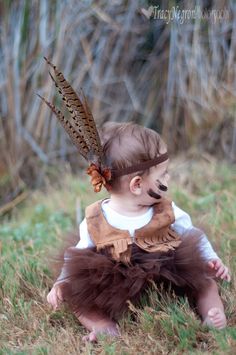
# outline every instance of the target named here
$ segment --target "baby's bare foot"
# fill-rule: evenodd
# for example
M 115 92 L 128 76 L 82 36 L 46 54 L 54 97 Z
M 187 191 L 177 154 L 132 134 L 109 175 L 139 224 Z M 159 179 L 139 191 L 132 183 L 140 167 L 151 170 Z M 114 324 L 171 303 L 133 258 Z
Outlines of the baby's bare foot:
M 87 335 L 82 338 L 83 341 L 86 342 L 96 342 L 97 340 L 96 332 L 94 331 L 91 332 Z
M 218 329 L 222 329 L 225 328 L 227 323 L 225 314 L 223 310 L 215 307 L 216 308 L 211 308 L 208 312 L 208 314 L 203 323 L 205 325 L 212 326 Z
M 102 334 L 110 336 L 112 336 L 116 337 L 120 335 L 119 329 L 117 325 L 115 323 L 114 327 L 113 325 L 108 327 L 101 328 L 97 328 L 97 329 L 92 331 L 87 335 L 82 338 L 83 341 L 88 342 L 97 342 L 97 335 Z

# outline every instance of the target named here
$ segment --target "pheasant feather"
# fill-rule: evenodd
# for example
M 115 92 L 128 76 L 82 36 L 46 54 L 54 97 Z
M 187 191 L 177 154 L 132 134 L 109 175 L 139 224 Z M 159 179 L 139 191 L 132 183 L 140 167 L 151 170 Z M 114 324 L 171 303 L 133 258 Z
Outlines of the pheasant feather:
M 46 57 L 45 59 L 47 62 L 53 69 L 56 78 L 55 80 L 51 73 L 50 74 L 51 77 L 60 94 L 65 102 L 68 109 L 71 115 L 71 125 L 76 127 L 87 146 L 89 151 L 90 157 L 89 161 L 92 155 L 95 160 L 100 166 L 102 159 L 102 148 L 101 143 L 96 126 L 94 119 L 90 110 L 88 106 L 86 99 L 83 94 L 83 103 L 71 86 L 66 80 L 61 72 L 59 72 L 55 65 L 53 65 Z
M 58 109 L 52 104 L 44 98 L 41 95 L 37 94 L 41 99 L 52 111 L 57 117 L 59 121 L 63 127 L 69 135 L 73 144 L 76 146 L 80 154 L 86 159 L 88 159 L 89 150 L 85 141 L 81 135 L 78 132 L 64 116 L 59 109 Z

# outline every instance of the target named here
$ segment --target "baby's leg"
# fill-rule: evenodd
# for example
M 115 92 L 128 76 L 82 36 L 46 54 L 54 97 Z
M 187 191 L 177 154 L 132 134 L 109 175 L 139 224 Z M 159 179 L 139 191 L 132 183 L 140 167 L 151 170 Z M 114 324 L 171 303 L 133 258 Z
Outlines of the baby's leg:
M 212 279 L 208 287 L 197 295 L 197 309 L 203 320 L 203 324 L 206 324 L 214 327 L 220 329 L 224 328 L 226 325 L 226 317 L 224 311 L 224 307 L 218 292 L 218 288 L 216 282 Z
M 77 317 L 81 324 L 87 328 L 90 332 L 87 336 L 83 337 L 83 340 L 93 342 L 97 341 L 97 334 L 105 334 L 113 336 L 118 336 L 119 334 L 119 330 L 118 325 L 107 316 L 103 314 L 100 310 L 95 310 L 86 313 L 80 314 L 80 312 L 79 311 L 75 312 L 76 317 Z

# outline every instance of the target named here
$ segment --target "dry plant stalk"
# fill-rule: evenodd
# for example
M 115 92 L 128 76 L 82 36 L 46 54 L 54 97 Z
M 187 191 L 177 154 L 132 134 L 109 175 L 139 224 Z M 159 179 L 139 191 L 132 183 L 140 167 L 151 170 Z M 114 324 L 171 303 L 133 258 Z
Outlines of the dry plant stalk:
M 201 145 L 202 149 L 214 153 L 216 149 L 233 162 L 236 158 L 236 124 L 235 120 L 236 70 L 235 62 L 236 42 L 234 38 L 236 23 L 236 7 L 227 2 L 221 5 L 229 11 L 229 18 L 216 22 L 198 19 L 181 24 L 176 21 L 167 24 L 160 20 L 148 19 L 142 14 L 136 1 L 103 2 L 102 0 L 87 2 L 57 0 L 52 3 L 46 0 L 38 2 L 23 2 L 13 1 L 2 7 L 0 46 L 1 59 L 0 66 L 0 146 L 4 163 L 17 186 L 22 175 L 22 169 L 27 170 L 26 159 L 33 157 L 37 171 L 41 162 L 47 164 L 76 152 L 63 131 L 52 118 L 51 114 L 36 96 L 36 92 L 51 101 L 53 93 L 52 86 L 43 57 L 47 56 L 60 68 L 76 90 L 83 87 L 96 121 L 102 123 L 108 120 L 117 121 L 128 121 L 132 120 L 162 132 L 169 145 L 170 150 L 187 149 L 191 144 Z M 212 10 L 220 6 L 219 1 L 212 1 Z M 186 8 L 190 7 L 189 2 L 183 3 Z M 199 1 L 199 6 L 203 6 L 203 1 Z M 168 5 L 163 1 L 163 8 Z

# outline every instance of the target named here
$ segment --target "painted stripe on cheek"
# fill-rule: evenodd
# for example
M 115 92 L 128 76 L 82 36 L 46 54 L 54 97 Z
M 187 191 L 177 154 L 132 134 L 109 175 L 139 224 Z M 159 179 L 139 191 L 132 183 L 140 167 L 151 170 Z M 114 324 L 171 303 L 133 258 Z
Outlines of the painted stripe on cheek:
M 167 191 L 168 190 L 167 186 L 160 184 L 159 187 L 160 190 L 163 191 Z
M 152 189 L 149 189 L 147 192 L 148 195 L 153 198 L 157 199 L 161 199 L 161 196 L 153 191 Z

